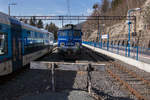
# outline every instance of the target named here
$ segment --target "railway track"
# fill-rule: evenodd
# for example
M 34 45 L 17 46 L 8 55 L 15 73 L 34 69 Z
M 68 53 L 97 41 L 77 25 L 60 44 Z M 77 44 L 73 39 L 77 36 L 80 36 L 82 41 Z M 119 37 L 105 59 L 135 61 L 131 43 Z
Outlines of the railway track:
M 35 70 L 35 75 L 37 75 L 36 72 L 37 74 L 36 70 L 43 74 L 37 76 L 39 77 L 44 74 L 46 76 L 43 76 L 36 82 L 37 84 L 39 80 L 39 84 L 45 84 L 49 86 L 48 90 L 46 85 L 46 90 L 45 90 L 45 86 L 42 87 L 38 86 L 42 89 L 39 90 L 45 91 L 53 91 L 60 92 L 64 90 L 69 90 L 69 92 L 73 90 L 79 90 L 88 92 L 90 96 L 91 96 L 96 100 L 120 100 L 116 94 L 121 94 L 121 96 L 119 95 L 121 97 L 125 98 L 124 100 L 134 100 L 129 98 L 128 96 L 129 92 L 125 90 L 125 92 L 123 91 L 122 93 L 122 89 L 118 88 L 116 90 L 116 84 L 120 83 L 120 84 L 124 86 L 132 93 L 129 94 L 133 96 L 133 95 L 140 100 L 149 100 L 149 96 L 150 90 L 149 91 L 150 83 L 150 82 L 141 77 L 134 72 L 134 71 L 130 70 L 119 64 L 110 58 L 104 55 L 99 54 L 88 49 L 84 48 L 84 50 L 82 50 L 82 55 L 80 55 L 79 59 L 71 61 L 66 59 L 67 60 L 63 60 L 64 58 L 56 52 L 58 50 L 55 50 L 50 54 L 47 56 L 36 61 L 34 61 L 38 63 L 34 66 L 38 67 L 32 70 L 32 69 L 27 73 L 32 75 Z M 43 65 L 39 65 L 43 63 L 44 63 L 49 66 L 47 71 L 45 70 L 41 70 L 40 67 L 41 69 Z M 28 85 L 23 89 L 21 90 L 28 90 L 29 94 L 31 90 L 27 87 L 29 87 Z M 40 82 L 44 77 L 49 81 L 44 81 L 45 83 Z M 113 95 L 114 91 L 112 91 L 111 87 L 114 87 L 116 93 L 114 94 Z M 26 76 L 24 72 L 22 77 L 21 75 L 21 79 L 25 76 Z M 19 90 L 13 93 L 17 95 Z M 51 89 L 52 84 L 54 84 L 52 88 Z M 108 90 L 113 92 L 107 92 Z M 12 94 L 10 91 L 9 95 Z M 54 77 L 52 79 L 52 76 L 56 76 Z M 37 88 L 35 85 L 33 87 Z M 109 81 L 107 81 L 107 77 Z M 106 85 L 106 87 L 104 86 L 102 85 Z M 106 92 L 104 91 L 102 90 L 106 90 Z M 126 95 L 122 95 L 124 93 Z M 103 91 L 103 94 L 99 94 L 102 93 Z M 50 67 L 53 66 L 53 68 Z M 29 79 L 32 80 L 32 78 Z M 54 67 L 55 64 L 55 69 Z M 25 83 L 27 82 L 22 82 Z
M 135 71 L 130 70 L 125 67 L 124 67 L 120 64 L 113 62 L 111 63 L 107 66 L 107 70 L 106 70 L 109 74 L 111 76 L 127 89 L 128 89 L 128 91 L 132 94 L 139 100 L 149 100 L 150 96 L 150 81 L 146 80 L 139 75 L 134 72 Z
M 147 80 L 146 80 L 135 73 L 135 72 L 128 69 L 122 66 L 118 63 L 116 62 L 112 59 L 104 55 L 102 55 L 92 51 L 92 50 L 85 48 L 84 49 L 80 58 L 76 60 L 71 62 L 66 60 L 62 62 L 58 60 L 58 63 L 55 64 L 65 63 L 68 65 L 71 64 L 79 64 L 80 66 L 80 63 L 88 65 L 91 64 L 92 70 L 87 70 L 88 74 L 88 79 L 87 81 L 88 85 L 87 90 L 91 96 L 95 98 L 97 100 L 104 100 L 104 98 L 93 90 L 92 89 L 93 87 L 91 83 L 92 83 L 90 77 L 91 77 L 91 73 L 94 68 L 93 68 L 92 64 L 101 64 L 99 63 L 107 64 L 106 70 L 105 70 L 108 76 L 105 77 L 113 77 L 113 78 L 118 81 L 114 81 L 118 83 L 118 82 L 126 88 L 127 88 L 130 93 L 128 94 L 132 94 L 132 96 L 134 95 L 137 99 L 142 100 L 149 100 L 150 96 L 150 91 L 149 86 L 150 88 L 150 82 Z M 87 60 L 89 59 L 89 62 L 84 61 L 82 62 L 81 60 L 83 56 L 84 60 L 85 58 L 89 58 Z M 79 71 L 77 72 L 82 74 L 85 72 Z M 113 100 L 115 100 L 114 98 Z
M 139 75 L 139 72 L 138 74 L 132 70 L 127 68 L 115 61 L 113 61 L 103 55 L 100 56 L 99 54 L 95 53 L 89 53 L 89 56 L 92 57 L 94 61 L 99 62 L 97 59 L 99 58 L 97 57 L 100 57 L 106 60 L 107 61 L 109 61 L 105 64 L 107 64 L 106 70 L 109 75 L 110 76 L 116 80 L 115 82 L 119 82 L 121 86 L 122 84 L 130 93 L 131 94 L 135 96 L 138 100 L 150 100 L 150 81 L 146 79 L 145 79 Z

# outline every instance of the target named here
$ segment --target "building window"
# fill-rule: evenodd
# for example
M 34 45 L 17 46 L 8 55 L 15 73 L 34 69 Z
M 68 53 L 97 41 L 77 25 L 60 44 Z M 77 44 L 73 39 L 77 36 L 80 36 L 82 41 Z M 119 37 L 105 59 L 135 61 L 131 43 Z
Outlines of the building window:
M 5 33 L 0 32 L 0 56 L 3 55 L 7 54 L 8 50 L 8 44 L 7 39 L 8 41 L 7 36 L 7 34 Z

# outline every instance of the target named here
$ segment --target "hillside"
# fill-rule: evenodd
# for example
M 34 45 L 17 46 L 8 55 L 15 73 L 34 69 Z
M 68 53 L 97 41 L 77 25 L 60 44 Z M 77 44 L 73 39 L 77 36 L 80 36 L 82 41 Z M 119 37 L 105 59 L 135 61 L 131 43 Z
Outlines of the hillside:
M 140 2 L 135 2 L 136 0 L 130 0 L 133 2 L 127 6 L 131 6 L 129 8 L 125 8 L 125 2 L 120 3 L 120 4 L 116 7 L 121 9 L 114 9 L 113 7 L 113 11 L 108 10 L 105 13 L 100 13 L 100 16 L 102 16 L 102 14 L 105 16 L 117 16 L 116 14 L 116 12 L 121 12 L 117 14 L 119 15 L 118 16 L 128 16 L 127 12 L 128 12 L 129 9 L 137 8 L 137 7 L 142 9 L 139 11 L 135 11 L 131 13 L 131 16 L 136 16 L 136 23 L 133 22 L 135 21 L 130 21 L 132 22 L 131 27 L 131 46 L 139 46 L 147 48 L 150 48 L 150 11 L 150 0 L 138 0 Z M 88 21 L 84 24 L 82 29 L 84 33 L 83 39 L 85 39 L 86 41 L 87 38 L 92 41 L 98 41 L 97 36 L 99 36 L 98 33 L 107 34 L 111 35 L 110 36 L 109 43 L 116 45 L 122 45 L 126 46 L 127 45 L 128 35 L 128 23 L 127 25 L 128 20 L 121 20 L 117 19 L 119 20 L 100 20 L 100 29 L 98 32 L 98 25 L 96 21 Z M 91 16 L 98 14 L 95 12 L 97 11 L 102 12 L 99 8 L 95 10 Z M 103 40 L 103 43 L 107 41 L 108 40 Z M 107 12 L 112 12 L 110 13 Z

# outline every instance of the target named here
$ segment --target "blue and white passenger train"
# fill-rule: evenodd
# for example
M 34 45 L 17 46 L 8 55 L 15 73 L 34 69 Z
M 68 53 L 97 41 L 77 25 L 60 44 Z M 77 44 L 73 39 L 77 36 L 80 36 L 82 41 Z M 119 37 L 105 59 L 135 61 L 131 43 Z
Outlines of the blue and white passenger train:
M 82 47 L 82 34 L 81 29 L 77 28 L 75 25 L 69 24 L 63 27 L 64 28 L 59 29 L 58 34 L 58 46 L 59 52 L 64 53 L 62 54 L 73 55 L 73 56 L 76 55 L 78 52 L 79 54 Z
M 19 69 L 28 64 L 32 61 L 40 57 L 41 57 L 50 51 L 52 48 L 54 38 L 53 34 L 48 32 L 49 31 L 39 29 L 35 27 L 25 24 L 21 22 L 16 19 L 9 16 L 5 14 L 0 12 L 0 76 L 6 75 L 11 73 Z

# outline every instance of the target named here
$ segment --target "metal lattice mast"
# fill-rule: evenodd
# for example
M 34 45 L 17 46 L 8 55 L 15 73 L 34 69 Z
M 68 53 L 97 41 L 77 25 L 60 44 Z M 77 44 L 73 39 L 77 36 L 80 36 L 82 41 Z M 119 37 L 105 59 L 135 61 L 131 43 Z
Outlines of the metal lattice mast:
M 67 11 L 67 16 L 70 16 L 71 17 L 71 10 L 70 10 L 70 0 L 67 0 L 67 9 L 68 11 Z M 72 23 L 70 19 L 70 25 Z M 71 18 L 70 18 L 71 19 Z M 69 19 L 68 19 L 69 20 Z

